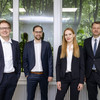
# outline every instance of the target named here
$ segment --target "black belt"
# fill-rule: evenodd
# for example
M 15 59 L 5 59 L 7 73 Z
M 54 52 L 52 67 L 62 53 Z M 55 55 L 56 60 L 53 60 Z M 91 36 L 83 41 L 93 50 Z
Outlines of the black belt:
M 9 73 L 3 73 L 6 74 L 12 74 L 16 72 L 11 72 Z
M 92 72 L 97 72 L 97 70 L 92 70 Z

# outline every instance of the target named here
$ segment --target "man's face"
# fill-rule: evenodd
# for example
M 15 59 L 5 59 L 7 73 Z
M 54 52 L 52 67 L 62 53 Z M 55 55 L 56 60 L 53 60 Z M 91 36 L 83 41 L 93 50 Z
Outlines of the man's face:
M 6 23 L 1 23 L 0 26 L 0 36 L 3 37 L 9 37 L 11 30 L 8 24 Z
M 92 27 L 92 32 L 94 37 L 98 37 L 100 34 L 100 24 L 96 24 L 94 23 Z
M 40 27 L 36 27 L 33 33 L 34 34 L 34 38 L 37 40 L 41 40 L 43 33 L 41 28 Z

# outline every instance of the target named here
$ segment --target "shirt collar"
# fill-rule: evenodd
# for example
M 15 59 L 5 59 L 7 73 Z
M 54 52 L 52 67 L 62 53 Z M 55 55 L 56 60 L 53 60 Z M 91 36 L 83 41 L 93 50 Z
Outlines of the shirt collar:
M 5 41 L 0 35 L 0 39 L 2 43 L 7 43 L 5 42 L 12 43 L 11 37 L 10 39 L 9 37 L 9 41 Z
M 71 46 L 71 49 L 73 49 L 73 43 Z M 69 46 L 66 47 L 69 48 Z
M 94 38 L 91 39 L 95 41 L 95 39 L 97 39 L 98 42 L 100 40 L 100 36 L 97 38 L 92 37 Z
M 38 44 L 42 42 L 41 41 L 37 43 L 34 39 L 34 44 Z

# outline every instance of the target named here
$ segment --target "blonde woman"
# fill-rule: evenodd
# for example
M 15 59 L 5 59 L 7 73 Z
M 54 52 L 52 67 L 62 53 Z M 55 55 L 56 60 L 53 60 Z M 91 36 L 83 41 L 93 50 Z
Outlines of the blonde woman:
M 57 89 L 56 100 L 64 100 L 65 94 L 66 94 L 69 87 L 70 87 L 70 100 L 78 100 L 79 92 L 81 89 L 82 91 L 84 80 L 84 61 L 82 48 L 78 46 L 76 39 L 75 33 L 74 32 L 72 28 L 66 28 L 63 35 L 62 46 L 59 46 L 58 51 L 57 57 L 56 68 L 56 73 Z

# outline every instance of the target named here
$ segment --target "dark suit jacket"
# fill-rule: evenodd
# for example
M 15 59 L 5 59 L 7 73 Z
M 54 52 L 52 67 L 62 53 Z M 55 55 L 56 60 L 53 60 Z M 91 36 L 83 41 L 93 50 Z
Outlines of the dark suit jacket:
M 97 72 L 100 76 L 100 43 L 99 41 L 98 47 L 96 51 L 96 52 L 95 56 L 94 56 L 92 48 L 92 44 L 91 41 L 92 37 L 87 39 L 84 41 L 84 51 L 85 65 L 85 72 L 87 79 L 89 77 L 92 70 L 93 64 L 95 64 L 97 71 Z
M 72 65 L 71 63 L 72 67 L 71 65 L 72 75 L 72 79 L 79 79 L 80 84 L 81 83 L 84 83 L 84 64 L 83 51 L 81 47 L 80 48 L 80 56 L 81 57 L 77 58 L 73 56 L 72 59 Z M 61 81 L 61 79 L 65 77 L 66 70 L 67 66 L 67 57 L 61 58 L 63 59 L 60 58 L 61 50 L 61 46 L 59 46 L 57 57 L 56 66 L 56 81 Z
M 12 40 L 11 46 L 12 46 L 13 60 L 13 65 L 15 69 L 15 71 L 18 77 L 19 78 L 21 70 L 21 66 L 20 57 L 20 52 L 19 45 L 17 41 Z M 0 41 L 0 83 L 1 83 L 3 76 L 4 68 L 5 64 L 4 60 L 3 47 L 2 49 L 1 39 Z
M 41 46 L 41 58 L 43 70 L 43 74 L 44 73 L 46 77 L 51 76 L 52 78 L 53 74 L 53 61 L 51 48 L 49 43 L 45 41 L 41 41 L 42 45 Z M 30 74 L 30 73 L 32 69 L 35 65 L 35 57 L 34 44 L 34 40 L 29 42 L 28 42 L 25 44 L 23 56 L 23 64 L 25 75 L 25 76 Z

